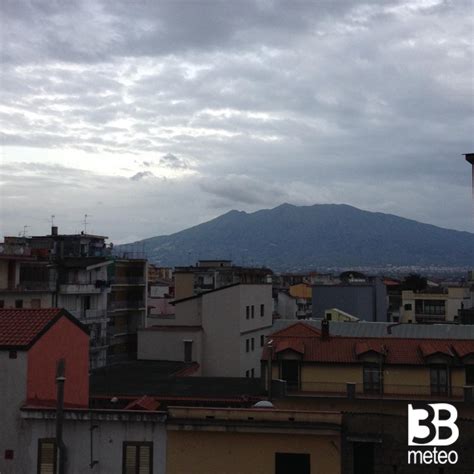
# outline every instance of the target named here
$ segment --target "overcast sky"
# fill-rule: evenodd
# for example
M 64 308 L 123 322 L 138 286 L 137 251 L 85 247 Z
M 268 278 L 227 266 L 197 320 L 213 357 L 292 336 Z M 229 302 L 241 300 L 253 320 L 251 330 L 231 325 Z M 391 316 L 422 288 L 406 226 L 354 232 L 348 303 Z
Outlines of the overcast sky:
M 390 2 L 233 0 L 225 1 L 107 1 L 1 0 L 1 16 L 1 234 L 17 235 L 26 224 L 29 235 L 48 232 L 52 213 L 61 232 L 81 231 L 84 214 L 90 215 L 88 230 L 107 235 L 117 243 L 170 233 L 207 220 L 232 209 L 251 211 L 283 204 L 345 203 L 369 210 L 391 213 L 446 227 L 474 232 L 470 168 L 461 154 L 474 151 L 474 45 L 473 36 L 474 2 L 430 0 Z

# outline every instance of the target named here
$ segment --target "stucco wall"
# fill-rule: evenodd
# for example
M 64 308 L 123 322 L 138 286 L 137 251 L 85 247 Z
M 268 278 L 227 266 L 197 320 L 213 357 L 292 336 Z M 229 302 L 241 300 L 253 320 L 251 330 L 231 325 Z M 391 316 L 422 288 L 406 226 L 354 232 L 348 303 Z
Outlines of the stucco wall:
M 0 424 L 0 472 L 3 474 L 17 474 L 21 472 L 18 467 L 19 457 L 19 449 L 20 443 L 16 436 L 20 429 L 19 410 L 26 398 L 27 353 L 18 351 L 16 359 L 9 359 L 9 351 L 2 351 L 0 353 Z M 9 460 L 4 459 L 4 454 L 7 449 L 14 450 L 14 460 Z
M 326 436 L 290 434 L 286 433 L 278 434 L 261 433 L 205 432 L 168 431 L 167 456 L 167 474 L 208 474 L 212 473 L 227 474 L 240 474 L 244 473 L 261 474 L 275 473 L 275 453 L 308 453 L 311 457 L 311 474 L 339 474 L 341 461 L 339 437 L 326 435 Z
M 68 319 L 63 317 L 52 326 L 33 346 L 28 352 L 27 387 L 27 400 L 56 400 L 56 382 L 55 384 L 57 362 L 60 358 L 65 358 L 66 370 L 66 379 L 64 396 L 65 404 L 76 406 L 88 406 L 89 386 L 89 336 Z
M 156 360 L 179 361 L 184 361 L 184 340 L 193 340 L 192 350 L 193 362 L 198 362 L 200 365 L 202 361 L 202 335 L 200 331 L 191 331 L 183 329 L 182 330 L 162 331 L 149 329 L 138 331 L 138 347 L 137 358 L 140 360 Z
M 113 474 L 122 472 L 123 446 L 123 441 L 149 441 L 153 442 L 153 474 L 165 474 L 166 456 L 166 433 L 163 423 L 142 421 L 121 421 L 118 414 L 115 421 L 97 421 L 93 423 L 99 427 L 93 431 L 93 440 L 94 460 L 98 462 L 92 470 L 89 466 L 90 460 L 90 421 L 86 420 L 80 421 L 65 420 L 63 437 L 67 450 L 68 463 L 66 473 L 71 474 Z M 21 451 L 20 469 L 10 474 L 30 474 L 36 472 L 38 444 L 38 438 L 55 438 L 55 425 L 54 420 L 22 420 L 22 445 L 25 449 Z
M 2 293 L 0 289 L 0 300 L 4 300 L 4 308 L 15 308 L 15 304 L 16 300 L 23 300 L 23 308 L 33 308 L 32 300 L 40 300 L 40 308 L 49 308 L 53 307 L 53 295 L 51 292 L 47 293 L 35 292 L 20 292 L 16 293 L 14 292 Z

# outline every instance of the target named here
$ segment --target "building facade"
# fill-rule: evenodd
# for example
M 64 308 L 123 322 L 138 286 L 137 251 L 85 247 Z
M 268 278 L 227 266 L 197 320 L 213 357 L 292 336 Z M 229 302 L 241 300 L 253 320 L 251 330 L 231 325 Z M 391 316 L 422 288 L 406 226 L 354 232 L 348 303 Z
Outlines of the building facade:
M 200 365 L 200 374 L 204 376 L 256 377 L 260 375 L 260 356 L 266 334 L 272 329 L 272 294 L 271 285 L 261 284 L 234 284 L 188 298 L 175 301 L 175 314 L 173 318 L 163 318 L 159 324 L 139 331 L 138 359 L 196 362 Z

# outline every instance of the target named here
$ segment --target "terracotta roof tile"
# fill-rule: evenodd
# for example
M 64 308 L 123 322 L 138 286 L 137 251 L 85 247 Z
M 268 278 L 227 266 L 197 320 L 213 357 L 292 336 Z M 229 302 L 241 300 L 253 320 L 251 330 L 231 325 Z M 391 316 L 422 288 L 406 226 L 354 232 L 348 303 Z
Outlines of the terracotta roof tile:
M 0 309 L 0 347 L 11 347 L 26 348 L 36 339 L 47 326 L 60 316 L 63 310 L 56 308 L 50 309 Z
M 452 357 L 456 354 L 461 358 L 474 353 L 474 340 L 442 339 L 409 339 L 389 337 L 366 338 L 356 337 L 332 336 L 328 340 L 323 340 L 317 331 L 311 336 L 306 325 L 299 322 L 287 328 L 269 335 L 269 339 L 273 339 L 273 358 L 276 359 L 283 348 L 298 347 L 303 356 L 302 361 L 328 363 L 360 363 L 360 355 L 370 351 L 374 351 L 384 355 L 385 364 L 402 365 L 426 365 L 426 357 L 435 354 L 444 354 Z M 262 359 L 266 360 L 269 356 L 269 349 L 267 345 L 263 350 Z

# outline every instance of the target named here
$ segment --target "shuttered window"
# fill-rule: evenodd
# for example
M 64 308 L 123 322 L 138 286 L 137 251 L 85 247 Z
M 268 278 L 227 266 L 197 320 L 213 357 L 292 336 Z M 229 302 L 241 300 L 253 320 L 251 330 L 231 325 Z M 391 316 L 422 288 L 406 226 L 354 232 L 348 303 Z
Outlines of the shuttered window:
M 153 458 L 152 454 L 153 444 L 150 442 L 124 442 L 123 449 L 123 474 L 152 474 L 152 464 Z
M 39 439 L 38 444 L 38 474 L 56 474 L 56 461 L 57 457 L 56 444 L 55 439 Z

